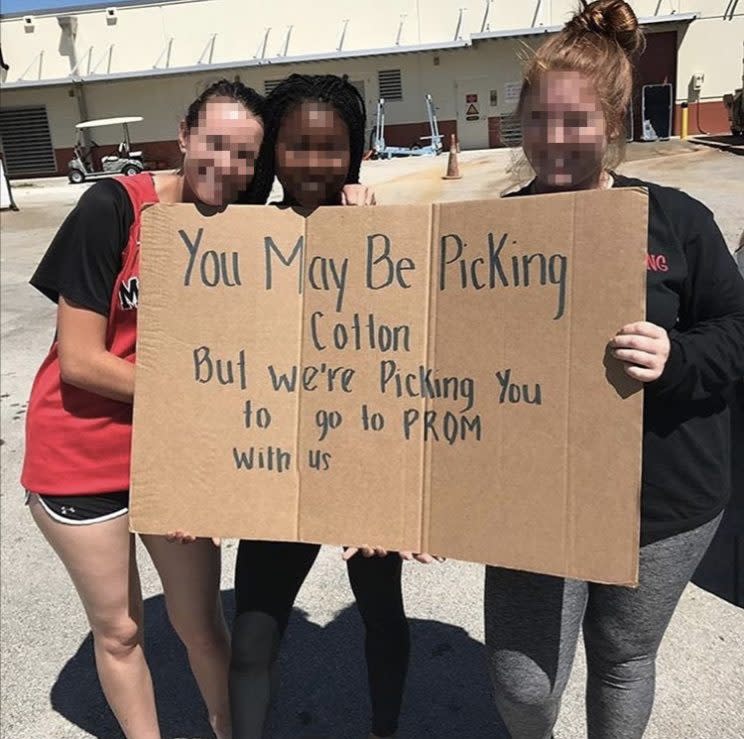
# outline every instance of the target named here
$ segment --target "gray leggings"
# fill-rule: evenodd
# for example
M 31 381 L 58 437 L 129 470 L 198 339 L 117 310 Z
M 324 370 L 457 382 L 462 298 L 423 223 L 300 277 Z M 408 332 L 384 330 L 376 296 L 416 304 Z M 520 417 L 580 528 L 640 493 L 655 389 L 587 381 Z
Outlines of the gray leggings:
M 595 584 L 491 567 L 486 569 L 485 592 L 485 638 L 497 706 L 513 739 L 549 739 L 558 715 L 561 698 L 571 672 L 580 630 L 583 626 L 588 673 L 586 694 L 588 739 L 638 739 L 643 735 L 650 716 L 654 698 L 656 653 L 679 600 L 719 525 L 721 516 L 696 529 L 640 548 L 639 585 L 638 589 Z

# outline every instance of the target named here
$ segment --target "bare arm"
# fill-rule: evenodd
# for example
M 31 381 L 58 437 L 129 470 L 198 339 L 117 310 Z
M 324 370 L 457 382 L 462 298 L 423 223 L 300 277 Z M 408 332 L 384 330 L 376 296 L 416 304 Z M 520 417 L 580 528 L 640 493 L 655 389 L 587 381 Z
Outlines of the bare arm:
M 70 302 L 60 295 L 58 311 L 58 349 L 62 382 L 107 398 L 126 403 L 132 403 L 134 393 L 135 365 L 110 353 L 105 347 L 107 320 L 104 316 Z

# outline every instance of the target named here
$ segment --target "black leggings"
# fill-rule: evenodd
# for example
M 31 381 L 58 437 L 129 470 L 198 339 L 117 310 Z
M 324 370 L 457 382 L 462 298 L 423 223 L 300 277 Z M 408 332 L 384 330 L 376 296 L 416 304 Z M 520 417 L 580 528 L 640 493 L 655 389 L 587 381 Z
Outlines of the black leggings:
M 319 545 L 242 540 L 239 546 L 235 576 L 236 615 L 233 630 L 230 672 L 230 697 L 233 739 L 260 739 L 277 682 L 277 660 L 279 645 L 287 626 L 295 599 L 320 550 Z M 372 732 L 379 737 L 390 737 L 397 729 L 410 651 L 409 627 L 404 611 L 401 586 L 401 560 L 397 553 L 366 559 L 359 553 L 347 563 L 349 579 L 366 631 L 365 647 L 372 711 Z

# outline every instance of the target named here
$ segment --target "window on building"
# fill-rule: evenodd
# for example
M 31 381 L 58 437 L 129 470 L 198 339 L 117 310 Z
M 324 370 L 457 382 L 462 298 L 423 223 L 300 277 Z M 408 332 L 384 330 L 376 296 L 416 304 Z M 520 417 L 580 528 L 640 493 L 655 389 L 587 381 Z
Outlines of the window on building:
M 378 71 L 378 80 L 380 97 L 388 101 L 403 100 L 401 73 L 400 69 L 394 70 L 382 70 Z

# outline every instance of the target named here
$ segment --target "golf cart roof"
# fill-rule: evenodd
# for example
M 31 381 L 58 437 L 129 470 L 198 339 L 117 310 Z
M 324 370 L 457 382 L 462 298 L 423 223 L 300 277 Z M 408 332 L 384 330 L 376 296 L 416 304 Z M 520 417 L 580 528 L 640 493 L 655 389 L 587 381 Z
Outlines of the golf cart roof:
M 140 122 L 144 119 L 140 116 L 124 116 L 126 117 L 121 117 L 86 121 L 76 124 L 76 129 L 84 129 L 102 126 L 117 125 Z

